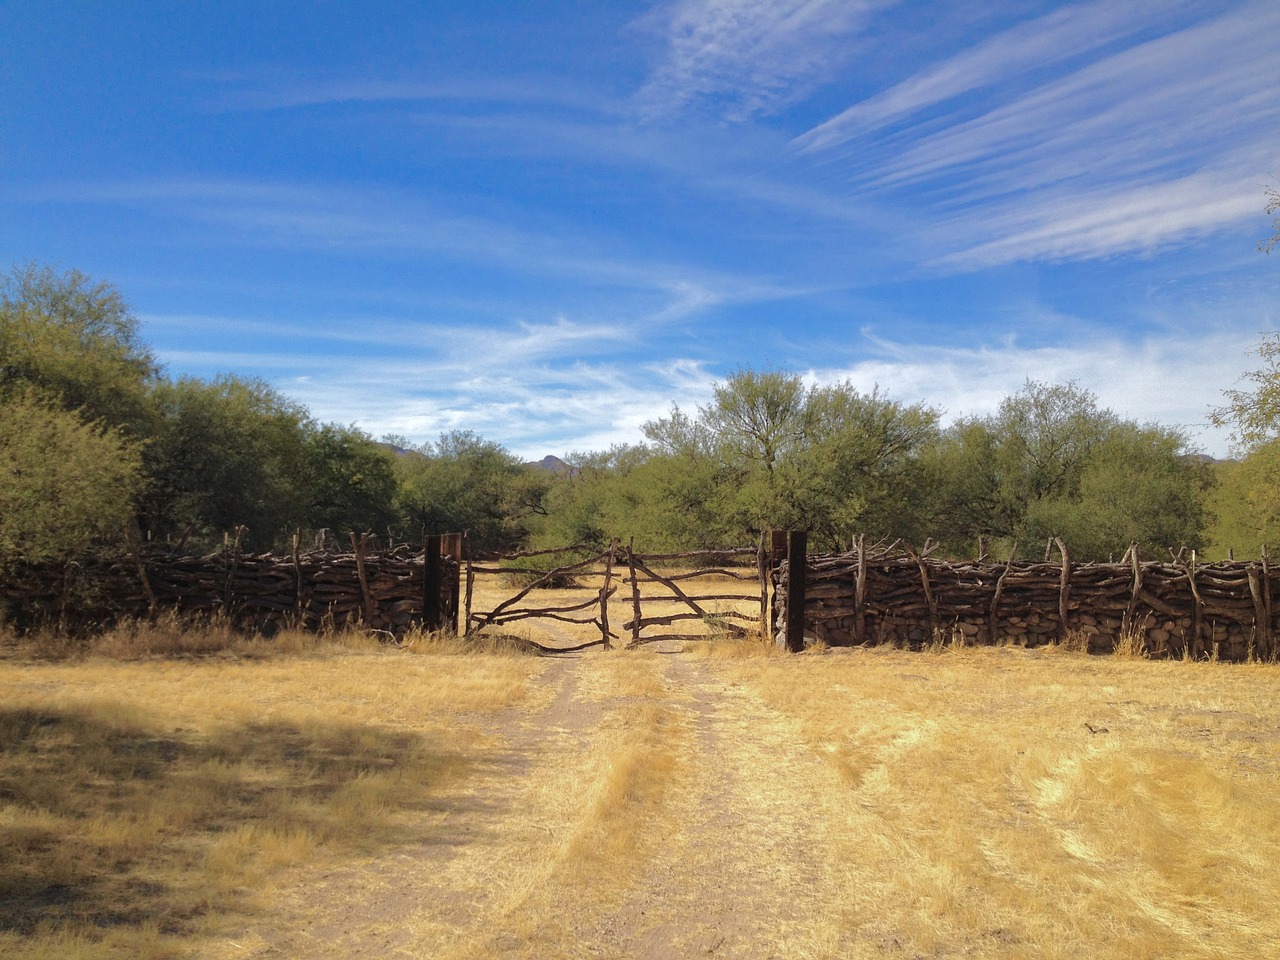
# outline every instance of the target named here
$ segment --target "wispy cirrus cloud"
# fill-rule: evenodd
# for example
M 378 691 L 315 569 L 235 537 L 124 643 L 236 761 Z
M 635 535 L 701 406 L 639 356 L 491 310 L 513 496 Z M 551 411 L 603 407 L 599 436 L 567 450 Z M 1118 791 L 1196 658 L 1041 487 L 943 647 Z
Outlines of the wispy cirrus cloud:
M 478 80 L 452 79 L 447 80 L 393 79 L 370 77 L 259 76 L 255 75 L 227 76 L 216 77 L 221 93 L 215 102 L 216 109 L 236 111 L 264 111 L 348 104 L 456 104 L 475 107 L 567 108 L 592 112 L 611 113 L 619 109 L 616 103 L 581 86 L 539 78 L 503 77 Z
M 796 138 L 794 144 L 807 152 L 833 148 L 851 139 L 969 93 L 1020 76 L 1048 69 L 1151 28 L 1153 5 L 1133 6 L 1104 1 L 1060 9 L 1043 17 L 1013 27 L 852 106 Z M 1166 16 L 1187 5 L 1183 0 L 1158 5 Z
M 1063 11 L 999 36 L 850 109 L 801 137 L 796 144 L 811 154 L 841 157 L 854 195 L 917 195 L 934 203 L 943 264 L 972 268 L 1021 260 L 1103 257 L 1126 252 L 1144 252 L 1201 237 L 1256 215 L 1267 171 L 1275 164 L 1274 130 L 1280 128 L 1280 90 L 1257 68 L 1273 56 L 1271 38 L 1280 27 L 1280 6 L 1251 3 L 1155 36 L 1145 36 L 1131 9 L 1101 13 L 1100 34 L 1091 37 L 1078 9 Z M 1028 86 L 1023 75 L 1029 68 L 1014 40 L 1036 49 L 1060 40 L 1081 59 L 1055 78 Z M 886 136 L 877 134 L 879 127 L 964 91 L 982 85 L 982 95 L 946 106 L 948 112 Z M 996 56 L 981 68 L 983 50 Z
M 854 53 L 848 42 L 876 11 L 892 4 L 893 0 L 678 0 L 653 12 L 644 22 L 662 35 L 663 56 L 635 98 L 643 113 L 650 117 L 674 114 L 703 101 L 710 104 L 713 111 L 734 121 L 768 113 L 802 98 L 843 64 Z
M 610 334 L 605 325 L 580 324 L 561 318 L 551 325 L 528 325 L 499 333 L 456 329 L 452 340 L 428 344 L 412 340 L 394 349 L 375 334 L 358 353 L 338 354 L 330 350 L 305 355 L 283 343 L 252 350 L 158 349 L 161 362 L 207 377 L 231 364 L 240 375 L 261 377 L 304 406 L 320 421 L 356 425 L 375 436 L 397 433 L 417 442 L 429 442 L 445 431 L 471 429 L 532 460 L 551 452 L 604 449 L 616 443 L 638 443 L 643 422 L 665 415 L 674 401 L 697 404 L 709 399 L 713 378 L 704 362 L 689 358 L 629 359 L 622 345 L 596 339 Z M 224 328 L 245 325 L 262 332 L 262 324 L 206 317 L 203 322 Z M 151 328 L 177 318 L 143 318 Z M 590 340 L 596 349 L 583 352 L 582 341 Z
M 29 193 L 27 202 L 116 204 L 154 211 L 156 216 L 216 229 L 205 241 L 214 243 L 220 234 L 227 244 L 344 252 L 366 256 L 444 256 L 502 272 L 570 280 L 651 295 L 660 304 L 649 313 L 651 319 L 679 320 L 718 305 L 785 300 L 808 293 L 809 287 L 682 262 L 668 262 L 630 255 L 624 242 L 543 216 L 535 230 L 501 218 L 501 213 L 456 212 L 439 203 L 393 191 L 217 179 L 170 180 L 54 185 Z

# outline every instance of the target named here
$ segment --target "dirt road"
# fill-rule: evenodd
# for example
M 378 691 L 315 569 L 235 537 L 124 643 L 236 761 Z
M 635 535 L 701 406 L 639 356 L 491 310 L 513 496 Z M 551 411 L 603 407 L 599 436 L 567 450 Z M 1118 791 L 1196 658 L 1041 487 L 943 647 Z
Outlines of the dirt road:
M 816 891 L 830 888 L 839 869 L 827 831 L 837 828 L 837 811 L 824 810 L 838 774 L 813 751 L 798 748 L 795 722 L 763 705 L 751 692 L 720 680 L 708 661 L 686 653 L 649 651 L 636 654 L 568 657 L 547 662 L 536 701 L 486 724 L 482 763 L 422 824 L 421 842 L 345 866 L 304 886 L 278 891 L 271 915 L 221 941 L 218 952 L 229 957 L 506 957 L 753 958 L 831 956 L 838 944 L 816 942 L 811 927 Z

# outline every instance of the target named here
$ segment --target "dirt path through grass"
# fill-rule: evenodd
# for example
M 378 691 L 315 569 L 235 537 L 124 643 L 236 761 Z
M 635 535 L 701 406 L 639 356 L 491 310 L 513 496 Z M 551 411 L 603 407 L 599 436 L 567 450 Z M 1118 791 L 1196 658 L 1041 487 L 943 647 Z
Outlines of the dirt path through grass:
M 222 941 L 224 957 L 587 957 L 670 958 L 717 955 L 748 959 L 807 955 L 804 917 L 815 890 L 827 886 L 833 868 L 818 797 L 830 793 L 832 770 L 810 751 L 796 749 L 794 724 L 743 689 L 716 679 L 706 662 L 684 654 L 647 651 L 548 660 L 537 704 L 502 712 L 487 726 L 482 761 L 424 826 L 422 841 L 280 891 L 272 916 Z
M 814 947 L 809 934 L 815 892 L 827 888 L 835 866 L 815 784 L 828 789 L 833 775 L 824 763 L 807 750 L 798 750 L 793 722 L 765 706 L 743 688 L 720 681 L 704 661 L 676 653 L 665 660 L 665 680 L 689 727 L 684 775 L 669 785 L 664 806 L 663 847 L 641 865 L 625 899 L 614 908 L 594 913 L 582 932 L 604 955 L 662 960 L 713 955 L 738 958 L 804 957 Z

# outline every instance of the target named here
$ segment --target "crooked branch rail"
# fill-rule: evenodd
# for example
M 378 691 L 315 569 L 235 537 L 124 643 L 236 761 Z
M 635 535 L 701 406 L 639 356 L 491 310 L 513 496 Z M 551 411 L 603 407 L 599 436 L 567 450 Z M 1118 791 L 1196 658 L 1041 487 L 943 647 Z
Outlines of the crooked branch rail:
M 1167 563 L 1141 560 L 1135 545 L 1118 564 L 1072 563 L 1064 543 L 1055 541 L 1059 561 L 948 562 L 909 547 L 869 548 L 860 537 L 860 548 L 844 554 L 808 557 L 803 621 L 805 635 L 832 645 L 877 644 L 921 645 L 940 640 L 981 644 L 1009 642 L 1031 646 L 1077 638 L 1092 651 L 1107 652 L 1123 639 L 1141 639 L 1153 655 L 1214 656 L 1224 660 L 1273 659 L 1278 652 L 1273 607 L 1276 585 L 1268 557 L 1252 562 L 1197 564 L 1180 553 Z M 781 565 L 775 626 L 781 633 L 788 621 L 786 582 L 789 564 Z
M 523 620 L 548 620 L 594 628 L 600 638 L 557 650 L 576 650 L 598 645 L 608 647 L 623 636 L 610 628 L 609 606 L 620 586 L 629 588 L 631 617 L 621 625 L 629 647 L 669 639 L 685 640 L 722 633 L 746 635 L 763 621 L 768 602 L 770 580 L 760 572 L 764 569 L 755 548 L 649 555 L 636 554 L 631 544 L 623 548 L 615 538 L 607 551 L 598 554 L 580 546 L 501 557 L 495 565 L 468 565 L 466 622 L 470 633 Z M 529 582 L 489 610 L 471 610 L 471 599 L 476 574 L 524 577 Z M 542 588 L 571 582 L 581 589 L 598 581 L 593 597 L 537 606 L 529 597 Z M 716 628 L 712 633 L 644 632 L 655 627 L 668 627 L 687 622 L 700 622 Z M 534 557 L 552 558 L 558 555 L 572 558 L 570 563 L 533 569 L 511 565 L 514 561 Z M 745 581 L 753 584 L 750 595 L 730 589 L 728 584 Z M 697 569 L 663 574 L 660 569 L 693 564 Z M 759 613 L 734 609 L 748 602 L 754 609 L 758 599 Z M 748 561 L 749 574 L 731 565 L 736 561 Z M 690 583 L 702 584 L 704 592 L 697 592 Z M 625 564 L 626 575 L 618 575 Z

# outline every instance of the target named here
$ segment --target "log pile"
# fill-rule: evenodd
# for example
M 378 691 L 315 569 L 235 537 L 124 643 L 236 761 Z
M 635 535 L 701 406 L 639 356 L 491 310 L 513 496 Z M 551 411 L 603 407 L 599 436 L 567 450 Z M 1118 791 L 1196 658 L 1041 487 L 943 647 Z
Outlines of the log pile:
M 360 539 L 349 553 L 329 550 L 275 554 L 242 554 L 234 548 L 205 556 L 184 555 L 153 547 L 138 550 L 128 557 L 104 558 L 72 564 L 17 566 L 0 581 L 0 608 L 7 621 L 21 629 L 54 622 L 76 631 L 105 626 L 125 618 L 143 618 L 165 610 L 185 616 L 225 616 L 237 627 L 270 635 L 286 625 L 312 630 L 358 624 L 399 635 L 422 619 L 425 593 L 424 555 L 404 546 L 379 552 Z M 447 592 L 459 574 L 456 558 L 445 556 L 443 560 L 442 592 Z
M 1142 643 L 1152 656 L 1215 657 L 1225 660 L 1272 659 L 1277 653 L 1274 601 L 1276 582 L 1268 560 L 1200 564 L 1180 553 L 1164 563 L 1142 560 L 1133 546 L 1121 563 L 1073 563 L 1064 544 L 1055 542 L 1057 556 L 1042 562 L 946 562 L 905 545 L 876 549 L 863 546 L 848 553 L 807 558 L 804 620 L 806 636 L 833 645 L 888 644 L 913 647 L 942 642 L 973 644 L 1010 643 L 1026 646 L 1074 642 L 1093 652 L 1109 652 L 1120 643 Z M 774 624 L 784 629 L 787 563 L 780 565 Z

